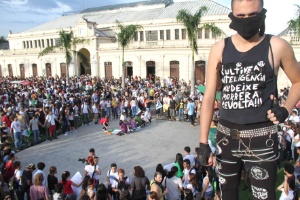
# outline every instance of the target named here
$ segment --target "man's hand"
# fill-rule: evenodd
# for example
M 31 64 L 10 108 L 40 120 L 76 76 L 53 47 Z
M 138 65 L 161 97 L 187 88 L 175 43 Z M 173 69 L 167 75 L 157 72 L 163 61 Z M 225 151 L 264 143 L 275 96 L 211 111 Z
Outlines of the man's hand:
M 278 124 L 283 123 L 288 116 L 289 116 L 289 112 L 288 111 L 285 107 L 281 107 L 277 104 L 276 103 L 272 109 L 267 111 L 267 118 L 272 122 L 274 123 L 272 124 Z
M 201 165 L 205 166 L 209 166 L 212 165 L 212 154 L 209 144 L 206 144 L 200 143 L 199 147 L 198 156 L 199 160 L 201 164 Z

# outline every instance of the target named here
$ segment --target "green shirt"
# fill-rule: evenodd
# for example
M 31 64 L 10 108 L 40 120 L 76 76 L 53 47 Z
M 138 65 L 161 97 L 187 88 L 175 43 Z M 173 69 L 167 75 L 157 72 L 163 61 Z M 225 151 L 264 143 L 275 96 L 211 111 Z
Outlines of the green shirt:
M 182 178 L 183 174 L 184 176 L 183 172 L 180 167 L 177 161 L 174 165 L 175 166 L 178 168 L 178 173 L 177 171 L 176 177 L 181 178 Z

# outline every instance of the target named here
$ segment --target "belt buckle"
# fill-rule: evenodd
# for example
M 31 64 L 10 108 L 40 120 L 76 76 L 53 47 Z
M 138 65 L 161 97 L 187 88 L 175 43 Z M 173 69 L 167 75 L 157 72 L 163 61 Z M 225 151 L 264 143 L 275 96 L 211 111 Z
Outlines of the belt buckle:
M 239 139 L 240 137 L 240 132 L 236 129 L 231 129 L 230 132 L 231 139 Z

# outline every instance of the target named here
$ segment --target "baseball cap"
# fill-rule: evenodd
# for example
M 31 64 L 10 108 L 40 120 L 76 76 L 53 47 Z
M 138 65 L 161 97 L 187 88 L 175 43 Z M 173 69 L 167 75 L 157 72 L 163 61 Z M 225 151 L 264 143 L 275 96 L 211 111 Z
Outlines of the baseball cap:
M 27 169 L 31 169 L 35 170 L 36 169 L 35 164 L 29 164 L 27 167 Z

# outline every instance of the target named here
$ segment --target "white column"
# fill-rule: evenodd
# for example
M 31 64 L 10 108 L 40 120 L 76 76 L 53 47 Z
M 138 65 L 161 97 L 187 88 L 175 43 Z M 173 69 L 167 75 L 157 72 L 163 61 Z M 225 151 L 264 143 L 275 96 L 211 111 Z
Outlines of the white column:
M 95 52 L 91 52 L 91 62 L 90 60 L 91 64 L 91 76 L 97 76 L 98 74 L 97 59 L 97 54 Z

